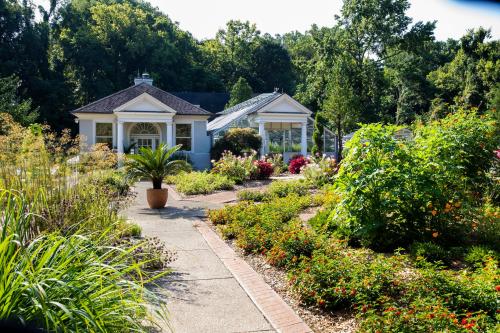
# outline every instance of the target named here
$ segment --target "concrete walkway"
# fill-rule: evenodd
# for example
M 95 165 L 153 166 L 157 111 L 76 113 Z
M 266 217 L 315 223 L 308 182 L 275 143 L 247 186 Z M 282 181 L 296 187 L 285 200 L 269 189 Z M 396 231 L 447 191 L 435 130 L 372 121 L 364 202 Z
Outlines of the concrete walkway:
M 171 265 L 174 273 L 158 283 L 164 290 L 167 306 L 170 312 L 171 325 L 175 333 L 195 333 L 254 332 L 275 332 L 272 326 L 257 307 L 239 283 L 207 243 L 202 235 L 196 228 L 205 223 L 201 221 L 207 208 L 219 208 L 221 204 L 205 202 L 183 201 L 176 200 L 170 196 L 166 209 L 152 210 L 148 208 L 145 196 L 146 188 L 150 187 L 149 183 L 142 182 L 135 185 L 138 195 L 133 203 L 126 210 L 124 214 L 142 227 L 144 236 L 155 236 L 160 238 L 168 247 L 176 250 L 178 259 Z

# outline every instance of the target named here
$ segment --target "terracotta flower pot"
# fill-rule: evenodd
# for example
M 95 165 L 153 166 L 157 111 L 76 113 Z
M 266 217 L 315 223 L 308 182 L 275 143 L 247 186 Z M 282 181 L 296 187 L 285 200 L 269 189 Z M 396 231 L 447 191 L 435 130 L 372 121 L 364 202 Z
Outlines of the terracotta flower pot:
M 147 189 L 147 200 L 150 208 L 155 209 L 163 208 L 166 205 L 168 197 L 168 190 L 167 188 L 164 188 L 160 189 Z

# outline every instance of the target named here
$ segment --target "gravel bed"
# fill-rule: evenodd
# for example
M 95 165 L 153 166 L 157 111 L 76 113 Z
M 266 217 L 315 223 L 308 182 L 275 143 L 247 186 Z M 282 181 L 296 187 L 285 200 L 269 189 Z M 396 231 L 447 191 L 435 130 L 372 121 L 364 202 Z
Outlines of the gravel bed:
M 263 277 L 264 281 L 272 287 L 282 298 L 304 321 L 314 332 L 320 333 L 351 333 L 356 331 L 357 325 L 356 319 L 354 313 L 347 311 L 343 311 L 327 312 L 319 308 L 310 306 L 306 307 L 301 305 L 298 296 L 292 291 L 288 281 L 286 272 L 268 264 L 264 256 L 255 254 L 249 255 L 245 255 L 242 250 L 234 245 L 234 242 L 226 240 L 226 243 L 244 260 L 257 272 Z M 215 227 L 211 222 L 206 220 L 205 222 L 216 232 L 220 235 Z

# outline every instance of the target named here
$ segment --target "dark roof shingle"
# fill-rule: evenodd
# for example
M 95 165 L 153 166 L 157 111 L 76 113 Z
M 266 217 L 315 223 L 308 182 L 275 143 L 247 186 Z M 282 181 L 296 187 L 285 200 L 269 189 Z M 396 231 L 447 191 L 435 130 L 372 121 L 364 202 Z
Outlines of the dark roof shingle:
M 174 110 L 180 115 L 211 115 L 211 113 L 176 96 L 146 83 L 140 83 L 105 97 L 70 112 L 73 113 L 94 113 L 109 114 L 113 113 L 113 110 L 144 93 L 147 93 L 161 102 Z

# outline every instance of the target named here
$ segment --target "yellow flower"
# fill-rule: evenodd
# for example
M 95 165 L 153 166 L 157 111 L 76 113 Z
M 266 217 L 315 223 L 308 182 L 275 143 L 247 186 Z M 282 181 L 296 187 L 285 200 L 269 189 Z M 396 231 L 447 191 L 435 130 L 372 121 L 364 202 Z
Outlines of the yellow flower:
M 435 238 L 439 236 L 439 233 L 437 232 L 435 232 L 431 235 Z

